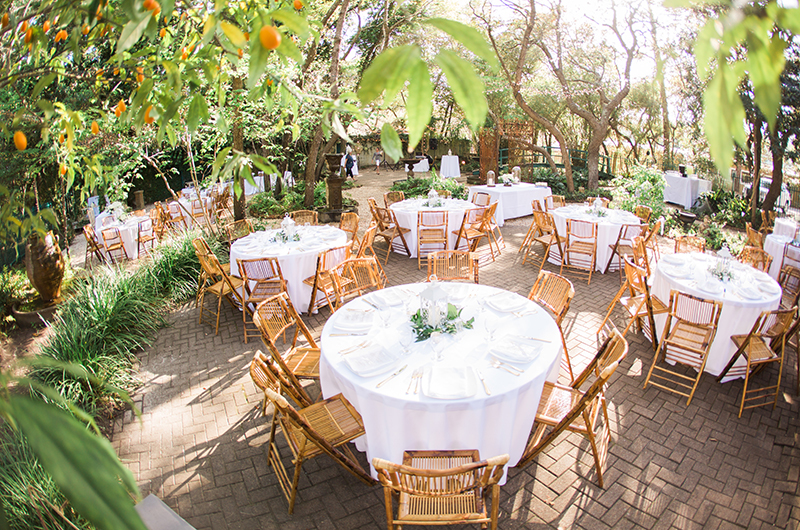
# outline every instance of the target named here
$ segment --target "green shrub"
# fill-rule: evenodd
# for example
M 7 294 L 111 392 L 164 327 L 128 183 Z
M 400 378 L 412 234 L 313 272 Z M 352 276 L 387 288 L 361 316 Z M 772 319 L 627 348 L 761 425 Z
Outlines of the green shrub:
M 301 181 L 292 188 L 286 189 L 283 196 L 277 200 L 271 192 L 263 192 L 253 196 L 248 204 L 249 211 L 251 215 L 262 218 L 269 217 L 280 217 L 289 212 L 301 209 L 306 209 L 304 205 L 305 191 L 305 182 Z M 319 210 L 327 208 L 327 191 L 325 181 L 320 181 L 315 185 L 313 209 Z M 349 197 L 343 196 L 343 207 L 357 206 L 357 202 Z M 342 189 L 351 189 L 355 184 L 351 181 L 344 181 Z
M 664 195 L 665 181 L 662 173 L 655 169 L 638 166 L 633 168 L 630 175 L 621 176 L 614 179 L 613 201 L 616 208 L 634 212 L 637 205 L 645 205 L 652 209 L 651 219 L 655 220 L 665 215 Z
M 468 196 L 468 190 L 463 184 L 459 184 L 455 179 L 447 179 L 441 180 L 434 178 L 416 178 L 395 182 L 390 189 L 392 191 L 404 191 L 406 198 L 421 197 L 427 197 L 428 192 L 433 188 L 446 190 L 450 192 L 453 198 L 467 200 Z
M 718 189 L 702 194 L 703 204 L 700 208 L 691 210 L 701 215 L 705 212 L 704 208 L 706 204 L 711 211 L 710 216 L 714 221 L 738 228 L 743 229 L 750 218 L 750 204 L 748 200 L 737 196 L 732 192 L 727 192 L 722 189 Z
M 28 297 L 33 296 L 34 292 L 28 280 L 24 269 L 16 268 L 11 268 L 4 266 L 0 271 L 0 317 L 3 317 L 11 313 L 11 308 L 13 304 Z
M 51 477 L 41 466 L 22 435 L 8 426 L 0 427 L 0 497 L 11 530 L 27 530 L 33 528 L 42 528 L 42 521 L 46 530 L 61 530 L 68 527 L 64 522 L 64 518 L 77 528 L 88 529 L 92 527 L 73 511 L 67 503 L 65 498 Z

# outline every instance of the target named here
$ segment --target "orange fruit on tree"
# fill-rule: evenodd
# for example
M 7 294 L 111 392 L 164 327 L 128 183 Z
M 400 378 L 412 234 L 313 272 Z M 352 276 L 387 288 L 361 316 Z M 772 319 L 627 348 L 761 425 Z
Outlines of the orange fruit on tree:
M 28 28 L 28 23 L 27 21 L 23 21 L 20 27 L 20 33 L 26 32 Z
M 281 34 L 274 26 L 266 25 L 261 28 L 259 35 L 260 40 L 263 47 L 269 50 L 274 50 L 281 44 Z
M 9 17 L 7 13 L 4 13 L 2 17 L 2 26 L 4 27 L 8 25 L 9 21 Z
M 162 28 L 159 33 L 159 35 L 162 39 L 163 38 L 166 36 L 166 28 Z
M 304 5 L 302 1 L 303 0 L 294 0 L 293 5 L 294 9 L 299 11 L 303 9 Z
M 51 26 L 51 22 L 48 20 L 46 20 L 43 25 L 43 31 L 45 32 L 49 31 L 49 30 Z
M 272 79 L 268 79 L 266 83 L 268 87 L 273 85 L 273 81 Z
M 16 131 L 13 136 L 13 140 L 16 148 L 21 151 L 26 149 L 27 145 L 27 139 L 25 135 L 22 131 Z
M 146 110 L 145 112 L 144 119 L 145 123 L 150 124 L 154 122 L 155 118 L 149 115 L 151 110 L 153 109 L 153 105 L 149 105 Z
M 137 80 L 140 84 L 141 83 L 144 81 L 144 75 L 142 74 L 138 74 L 137 76 Z
M 28 28 L 25 34 L 25 38 L 24 39 L 25 43 L 30 43 L 32 39 L 33 28 Z
M 90 29 L 88 25 L 84 25 L 82 29 L 82 34 L 87 36 L 90 30 Z
M 147 10 L 152 10 L 155 8 L 156 0 L 145 0 L 143 4 L 143 7 Z
M 240 48 L 237 49 L 238 57 L 241 58 L 243 57 L 243 50 Z
M 96 134 L 95 135 L 99 133 L 99 126 L 97 122 L 96 121 L 92 121 L 91 126 L 91 130 L 92 134 Z
M 59 170 L 60 175 L 62 176 L 66 174 L 67 172 L 67 168 L 65 164 L 61 164 Z
M 250 33 L 248 32 L 244 32 L 244 34 L 245 40 L 249 41 L 250 37 Z
M 61 143 L 63 144 L 65 140 L 64 134 L 62 133 L 60 133 L 58 139 L 59 143 Z

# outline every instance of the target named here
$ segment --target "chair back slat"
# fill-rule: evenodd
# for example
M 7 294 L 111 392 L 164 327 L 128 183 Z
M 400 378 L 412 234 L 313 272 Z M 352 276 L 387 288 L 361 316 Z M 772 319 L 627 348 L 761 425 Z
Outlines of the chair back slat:
M 386 209 L 393 204 L 405 200 L 405 196 L 403 191 L 389 191 L 384 193 L 384 202 Z
M 652 209 L 645 205 L 638 205 L 635 209 L 635 215 L 640 219 L 642 223 L 646 224 L 649 223 L 650 218 L 652 214 Z
M 491 201 L 491 194 L 484 192 L 476 192 L 472 197 L 472 203 L 478 206 L 488 206 Z
M 548 271 L 542 270 L 539 275 L 530 292 L 528 298 L 535 302 L 542 304 L 555 314 L 557 324 L 560 324 L 567 312 L 571 302 L 575 294 L 575 290 L 571 281 L 564 277 Z
M 769 273 L 773 258 L 770 254 L 760 248 L 747 245 L 743 248 L 737 258 L 741 263 L 749 265 L 758 270 L 764 272 Z

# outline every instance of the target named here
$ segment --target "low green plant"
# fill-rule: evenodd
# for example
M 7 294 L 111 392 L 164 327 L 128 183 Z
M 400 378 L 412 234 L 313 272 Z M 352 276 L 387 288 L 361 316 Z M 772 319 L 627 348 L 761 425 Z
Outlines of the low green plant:
M 34 296 L 35 292 L 28 280 L 25 271 L 20 268 L 12 268 L 5 266 L 0 270 L 0 318 L 10 314 L 12 305 L 17 302 Z
M 705 213 L 705 205 L 711 211 L 710 215 L 713 220 L 737 228 L 743 229 L 750 218 L 750 204 L 748 200 L 722 189 L 718 189 L 702 194 L 700 198 L 703 204 L 698 208 L 692 211 L 699 214 Z
M 465 185 L 459 183 L 454 179 L 447 179 L 441 180 L 434 177 L 430 178 L 414 178 L 395 182 L 390 189 L 392 191 L 404 191 L 406 198 L 421 197 L 427 197 L 428 193 L 431 189 L 441 189 L 450 191 L 452 198 L 458 199 L 467 200 L 468 196 L 468 191 Z
M 280 199 L 276 199 L 272 192 L 264 192 L 254 195 L 248 204 L 250 214 L 259 218 L 274 217 L 280 217 L 289 212 L 301 209 L 306 209 L 304 205 L 305 187 L 305 182 L 301 181 L 292 188 L 287 189 Z M 315 185 L 313 210 L 321 210 L 327 208 L 327 190 L 325 181 L 320 181 Z M 353 207 L 359 205 L 355 200 L 343 195 L 343 207 Z M 350 189 L 356 186 L 351 181 L 345 181 L 341 189 Z
M 635 166 L 629 175 L 620 176 L 614 179 L 613 203 L 616 208 L 634 212 L 637 205 L 645 205 L 652 209 L 651 219 L 657 219 L 665 215 L 664 195 L 665 181 L 662 173 L 656 169 L 639 166 Z

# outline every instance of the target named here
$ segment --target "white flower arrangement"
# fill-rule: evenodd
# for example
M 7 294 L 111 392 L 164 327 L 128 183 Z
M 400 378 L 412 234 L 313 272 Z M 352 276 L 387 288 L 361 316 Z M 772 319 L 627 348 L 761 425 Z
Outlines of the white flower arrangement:
M 506 185 L 509 185 L 514 184 L 519 182 L 519 178 L 511 174 L 504 174 L 499 177 L 500 182 L 501 182 Z

